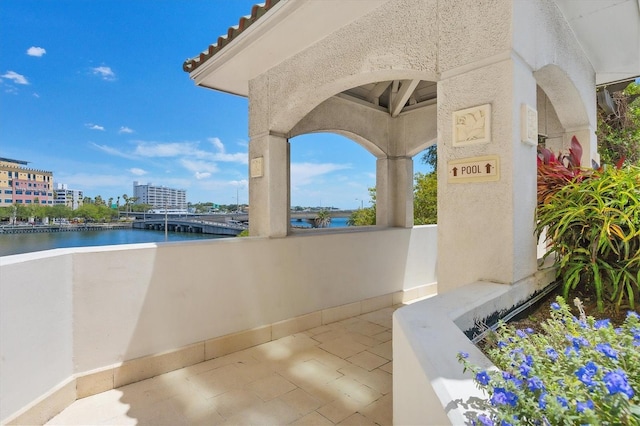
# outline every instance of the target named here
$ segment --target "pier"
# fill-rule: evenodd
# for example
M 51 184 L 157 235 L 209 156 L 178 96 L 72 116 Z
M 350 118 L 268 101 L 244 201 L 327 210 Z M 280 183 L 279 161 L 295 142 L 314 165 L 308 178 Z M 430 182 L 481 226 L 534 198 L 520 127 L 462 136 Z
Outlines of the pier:
M 117 230 L 122 229 L 129 229 L 132 227 L 131 223 L 118 223 L 116 224 L 81 224 L 59 225 L 6 225 L 0 226 L 0 234 L 12 234 L 43 233 L 64 232 L 87 231 Z
M 197 233 L 231 236 L 236 236 L 246 229 L 248 226 L 238 223 L 214 222 L 210 221 L 173 218 L 167 219 L 153 218 L 155 219 L 140 220 L 133 222 L 133 229 L 161 230 L 165 230 L 165 225 L 168 231 L 174 232 Z

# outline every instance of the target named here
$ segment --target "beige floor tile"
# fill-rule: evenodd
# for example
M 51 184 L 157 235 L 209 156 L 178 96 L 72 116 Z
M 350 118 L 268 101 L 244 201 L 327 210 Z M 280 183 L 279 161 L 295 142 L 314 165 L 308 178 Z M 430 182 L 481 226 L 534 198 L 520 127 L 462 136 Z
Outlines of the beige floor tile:
M 333 329 L 325 332 L 314 335 L 313 339 L 321 343 L 323 343 L 343 337 L 348 331 L 344 328 L 339 329 Z
M 173 404 L 169 403 L 168 399 L 166 400 L 161 400 L 149 405 L 132 405 L 127 413 L 127 417 L 138 419 L 138 425 L 168 426 L 181 425 L 188 425 L 190 420 L 177 410 L 176 409 Z
M 315 411 L 314 411 L 291 423 L 291 425 L 296 426 L 333 426 L 334 423 L 322 415 Z
M 350 377 L 343 377 L 331 383 L 330 382 L 329 387 L 337 389 L 338 391 L 354 400 L 361 405 L 365 406 L 380 398 L 382 394 L 374 389 Z
M 377 426 L 375 422 L 359 413 L 355 413 L 342 421 L 337 425 L 344 426 Z
M 177 395 L 170 398 L 167 402 L 172 405 L 175 410 L 183 415 L 188 421 L 190 425 L 217 425 L 222 424 L 225 420 L 216 410 L 211 400 L 206 400 L 201 398 L 197 398 L 180 395 Z
M 319 408 L 322 404 L 321 400 L 313 396 L 304 390 L 299 388 L 297 388 L 279 397 L 279 399 L 286 403 L 297 411 L 301 415 L 305 415 Z
M 83 425 L 104 422 L 114 417 L 125 417 L 130 407 L 129 405 L 120 401 L 123 392 L 117 390 L 112 390 L 78 400 L 47 422 L 46 425 Z
M 391 331 L 385 331 L 381 333 L 371 336 L 375 339 L 381 342 L 385 342 L 393 340 L 392 339 L 392 335 Z
M 368 349 L 368 346 L 359 343 L 348 337 L 342 337 L 337 339 L 329 341 L 320 345 L 319 348 L 339 357 L 345 359 L 356 354 Z
M 387 394 L 392 392 L 392 375 L 380 369 L 376 369 L 369 371 L 352 364 L 339 370 L 345 377 L 352 378 L 361 383 L 373 389 L 382 394 Z
M 286 425 L 296 420 L 301 417 L 296 411 L 285 403 L 276 399 L 257 405 L 255 405 L 232 416 L 223 424 L 228 425 L 263 425 L 267 426 L 280 425 Z
M 314 359 L 303 363 L 297 364 L 286 370 L 279 372 L 283 377 L 297 386 L 303 388 L 308 385 L 314 384 L 323 385 L 342 377 L 342 374 L 330 367 Z
M 274 374 L 248 384 L 246 387 L 260 397 L 264 401 L 268 401 L 296 389 L 296 386 L 278 374 Z
M 348 358 L 347 359 L 348 361 L 358 366 L 370 371 L 383 365 L 389 361 L 384 358 L 374 354 L 367 351 L 365 351 Z
M 354 341 L 364 345 L 368 347 L 373 347 L 379 345 L 381 342 L 375 338 L 358 333 L 353 332 L 349 332 L 344 336 L 351 339 Z
M 306 336 L 312 337 L 318 334 L 324 333 L 333 329 L 328 325 L 323 325 L 318 327 L 317 327 L 304 331 L 303 334 L 308 335 Z
M 317 409 L 316 411 L 321 414 L 334 424 L 338 423 L 350 416 L 358 411 L 359 406 L 353 407 L 345 406 L 342 400 L 337 400 L 329 403 Z
M 226 419 L 228 419 L 235 415 L 244 411 L 252 410 L 264 404 L 264 402 L 254 393 L 247 389 L 235 389 L 212 398 L 209 400 L 216 411 Z
M 241 388 L 251 381 L 243 372 L 241 368 L 236 367 L 233 363 L 198 375 L 189 377 L 188 380 L 198 391 L 204 398 L 211 398 L 235 389 Z
M 382 343 L 367 350 L 371 351 L 370 352 L 387 359 L 387 360 L 391 361 L 392 359 L 392 343 L 393 342 L 389 341 L 388 342 Z
M 380 425 L 392 425 L 393 421 L 392 409 L 393 411 L 392 395 L 389 393 L 359 411 L 368 418 Z
M 383 332 L 388 330 L 388 328 L 372 322 L 360 319 L 358 321 L 346 327 L 348 331 L 358 333 L 367 336 L 372 336 Z
M 393 373 L 393 362 L 391 361 L 379 367 L 379 369 L 391 374 Z

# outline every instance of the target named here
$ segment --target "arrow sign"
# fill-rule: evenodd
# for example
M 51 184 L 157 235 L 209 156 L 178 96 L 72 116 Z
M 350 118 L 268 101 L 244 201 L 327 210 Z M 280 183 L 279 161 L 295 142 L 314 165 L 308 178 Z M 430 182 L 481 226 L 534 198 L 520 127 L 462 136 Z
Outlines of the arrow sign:
M 454 160 L 447 162 L 448 178 L 448 183 L 486 182 L 495 181 L 499 181 L 499 157 L 496 155 L 489 155 L 487 156 L 466 158 Z

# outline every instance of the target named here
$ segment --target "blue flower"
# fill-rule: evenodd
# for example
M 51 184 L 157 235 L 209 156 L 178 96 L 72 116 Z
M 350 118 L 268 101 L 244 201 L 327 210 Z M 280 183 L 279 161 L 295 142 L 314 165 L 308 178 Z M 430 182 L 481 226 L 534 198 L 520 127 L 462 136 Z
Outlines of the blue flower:
M 603 319 L 601 320 L 595 321 L 594 326 L 595 330 L 596 329 L 606 328 L 610 326 L 610 320 L 608 319 Z
M 481 424 L 485 426 L 492 426 L 494 425 L 493 421 L 489 417 L 484 414 L 480 414 L 477 418 L 478 422 L 474 423 L 477 424 Z
M 467 359 L 469 356 L 469 354 L 465 352 L 461 351 L 460 351 L 458 355 L 462 358 L 465 359 Z
M 544 383 L 542 381 L 539 377 L 534 376 L 534 377 L 528 379 L 527 381 L 527 385 L 528 389 L 532 391 L 543 390 L 545 389 Z
M 507 345 L 508 344 L 503 341 L 498 341 L 497 346 L 499 348 L 503 348 L 507 346 Z
M 560 305 L 556 302 L 554 302 L 550 304 L 551 308 L 551 309 L 555 310 L 559 310 L 561 309 Z
M 533 329 L 529 327 L 530 328 L 526 328 L 524 331 L 528 334 L 534 334 L 534 330 Z
M 518 398 L 516 394 L 512 392 L 508 391 L 504 388 L 496 387 L 490 401 L 493 405 L 506 405 L 515 406 L 517 402 Z
M 511 381 L 517 388 L 521 387 L 522 383 L 522 381 L 512 374 L 508 372 L 502 371 L 502 376 L 504 380 Z
M 576 405 L 576 409 L 577 413 L 582 413 L 587 409 L 592 409 L 594 408 L 594 404 L 592 400 L 588 400 L 585 402 L 577 402 Z
M 528 377 L 529 374 L 531 370 L 531 366 L 530 366 L 525 362 L 524 362 L 520 364 L 519 370 L 520 374 L 524 377 Z
M 489 383 L 490 379 L 491 379 L 489 375 L 486 371 L 482 371 L 476 374 L 476 381 L 485 386 Z
M 628 382 L 627 376 L 623 370 L 617 369 L 618 370 L 611 371 L 605 374 L 603 378 L 603 381 L 609 392 L 609 394 L 621 393 L 626 395 L 630 400 L 634 395 L 634 391 Z
M 628 311 L 627 314 L 626 318 L 628 319 L 632 317 L 635 317 L 636 319 L 640 319 L 640 315 L 637 312 L 633 311 Z
M 516 335 L 521 338 L 525 338 L 527 336 L 526 332 L 520 329 L 516 330 Z
M 545 353 L 546 351 L 547 356 L 553 361 L 555 361 L 557 360 L 559 355 L 558 354 L 555 349 L 554 349 L 551 347 L 547 347 Z
M 566 398 L 559 396 L 557 396 L 556 399 L 561 406 L 566 408 L 567 406 L 568 408 L 568 402 Z
M 587 363 L 587 364 L 576 371 L 575 374 L 582 383 L 589 387 L 595 386 L 594 377 L 597 372 L 597 366 L 591 361 Z
M 538 402 L 538 407 L 543 410 L 546 409 L 547 405 L 546 398 L 547 394 L 544 392 L 543 392 L 539 395 Z
M 513 426 L 513 425 L 505 420 L 502 420 L 500 424 L 500 426 Z
M 595 349 L 599 352 L 610 358 L 615 359 L 617 359 L 618 351 L 612 348 L 610 344 L 608 343 L 602 343 L 596 345 Z

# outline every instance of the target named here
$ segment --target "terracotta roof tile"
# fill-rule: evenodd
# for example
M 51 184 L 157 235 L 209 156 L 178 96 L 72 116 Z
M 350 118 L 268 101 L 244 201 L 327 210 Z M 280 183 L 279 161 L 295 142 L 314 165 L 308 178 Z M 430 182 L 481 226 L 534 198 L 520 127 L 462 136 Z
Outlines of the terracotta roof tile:
M 183 70 L 186 72 L 192 72 L 209 59 L 220 51 L 234 39 L 266 13 L 271 8 L 281 0 L 267 0 L 262 4 L 257 4 L 252 7 L 251 15 L 241 17 L 238 24 L 229 28 L 226 35 L 218 37 L 216 44 L 209 45 L 208 49 L 197 56 L 187 60 L 183 64 Z

